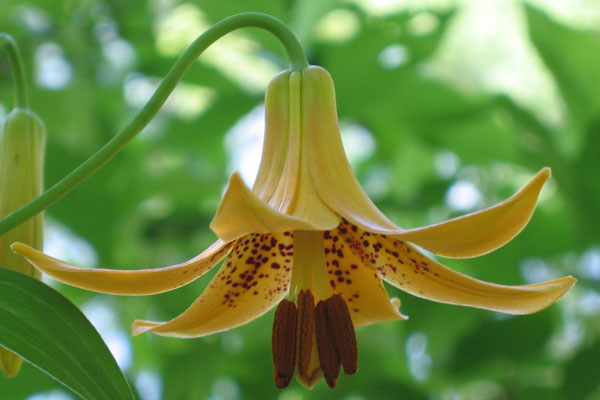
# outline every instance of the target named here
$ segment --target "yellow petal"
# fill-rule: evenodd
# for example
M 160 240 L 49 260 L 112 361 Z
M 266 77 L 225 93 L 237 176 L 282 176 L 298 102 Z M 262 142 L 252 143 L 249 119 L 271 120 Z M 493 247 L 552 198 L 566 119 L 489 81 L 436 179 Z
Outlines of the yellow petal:
M 271 200 L 280 181 L 284 170 L 290 162 L 287 153 L 289 145 L 289 105 L 289 87 L 290 71 L 283 71 L 270 81 L 266 90 L 265 99 L 265 131 L 263 148 L 261 160 L 255 181 L 252 190 L 259 198 L 267 202 Z M 275 204 L 268 203 L 273 207 L 281 211 Z
M 302 147 L 301 112 L 301 88 L 302 74 L 298 72 L 291 73 L 285 72 L 275 77 L 269 85 L 265 99 L 266 107 L 265 114 L 266 120 L 265 139 L 260 167 L 252 191 L 247 189 L 237 174 L 232 175 L 226 192 L 211 226 L 214 232 L 223 240 L 232 240 L 252 232 L 281 232 L 289 230 L 322 230 L 335 227 L 341 219 L 325 205 L 317 194 L 309 175 L 305 152 Z
M 341 214 L 349 221 L 362 230 L 389 235 L 394 238 L 412 242 L 436 254 L 453 258 L 465 258 L 479 256 L 490 252 L 504 245 L 522 231 L 532 217 L 541 189 L 550 176 L 550 168 L 543 168 L 518 192 L 508 199 L 489 208 L 434 225 L 408 230 L 383 224 L 372 219 L 356 219 L 353 214 Z
M 306 153 L 307 163 L 312 181 L 318 194 L 324 203 L 336 213 L 367 230 L 380 229 L 396 230 L 400 229 L 381 213 L 365 193 L 356 178 L 346 157 L 340 135 L 338 123 L 333 82 L 327 71 L 319 67 L 312 66 L 303 71 L 302 90 L 302 112 L 303 148 L 307 149 Z
M 165 336 L 188 337 L 199 337 L 227 330 L 247 323 L 263 314 L 283 299 L 288 290 L 291 275 L 293 244 L 291 235 L 279 234 L 268 235 L 252 234 L 238 240 L 236 245 L 229 257 L 200 297 L 182 314 L 167 322 L 135 321 L 132 326 L 133 334 L 137 335 L 149 331 Z
M 337 217 L 332 220 L 325 218 L 322 222 L 317 219 L 313 221 L 307 221 L 300 218 L 282 213 L 272 208 L 254 194 L 251 190 L 246 187 L 238 173 L 232 173 L 229 184 L 215 216 L 209 226 L 221 239 L 230 241 L 250 233 L 280 233 L 295 230 L 323 230 L 335 227 L 338 223 Z
M 194 258 L 186 262 L 168 267 L 152 269 L 130 270 L 97 269 L 89 268 L 80 268 L 47 255 L 21 243 L 14 243 L 11 247 L 15 252 L 22 255 L 39 270 L 62 282 L 85 289 L 104 293 L 124 295 L 144 295 L 160 293 L 180 287 L 196 279 L 208 271 L 224 257 L 232 247 L 232 243 L 226 243 L 218 239 L 213 245 Z
M 339 132 L 333 83 L 328 73 L 320 67 L 311 67 L 303 72 L 303 107 L 302 120 L 304 148 L 311 149 L 307 154 L 311 177 L 318 194 L 326 205 L 341 216 L 364 230 L 368 231 L 397 236 L 396 238 L 413 242 L 435 253 L 448 257 L 472 257 L 487 253 L 505 244 L 521 231 L 530 219 L 542 187 L 550 175 L 550 168 L 544 168 L 519 192 L 505 201 L 490 208 L 469 215 L 431 226 L 409 230 L 401 229 L 381 213 L 364 192 L 355 177 L 345 155 Z
M 424 255 L 409 244 L 395 240 L 384 238 L 378 235 L 372 235 L 376 237 L 375 243 L 381 243 L 383 249 L 374 260 L 377 272 L 384 280 L 400 289 L 416 296 L 439 302 L 473 307 L 513 314 L 529 314 L 542 310 L 555 302 L 575 284 L 576 280 L 570 276 L 551 281 L 531 285 L 513 286 L 506 286 L 486 282 L 472 278 L 454 271 L 432 259 Z
M 395 238 L 412 242 L 432 252 L 446 257 L 463 258 L 478 256 L 488 253 L 504 245 L 521 232 L 530 220 L 535 209 L 539 194 L 544 184 L 550 176 L 550 168 L 543 168 L 518 192 L 506 200 L 492 207 L 444 222 L 429 226 L 410 230 L 394 235 Z M 396 232 L 387 230 L 374 230 L 380 233 L 388 234 Z
M 341 295 L 347 304 L 355 327 L 366 326 L 377 322 L 407 319 L 391 301 L 380 278 L 375 274 L 373 269 L 366 266 L 344 240 L 345 236 L 342 232 L 347 232 L 346 227 L 342 225 L 337 229 L 324 232 L 325 244 L 325 257 L 329 281 L 333 293 Z

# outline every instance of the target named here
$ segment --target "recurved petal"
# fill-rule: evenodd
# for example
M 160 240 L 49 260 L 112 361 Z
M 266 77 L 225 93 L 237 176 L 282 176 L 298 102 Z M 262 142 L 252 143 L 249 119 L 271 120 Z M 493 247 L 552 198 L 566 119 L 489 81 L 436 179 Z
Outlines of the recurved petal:
M 513 314 L 530 314 L 541 310 L 551 305 L 563 295 L 575 284 L 576 280 L 570 276 L 551 281 L 531 285 L 513 286 L 506 286 L 486 282 L 472 278 L 454 271 L 423 254 L 409 244 L 395 240 L 379 237 L 378 242 L 382 244 L 385 251 L 381 252 L 375 263 L 377 272 L 384 280 L 400 289 L 416 296 L 439 302 L 473 307 Z
M 286 231 L 301 230 L 311 231 L 331 229 L 339 223 L 339 219 L 331 219 L 329 215 L 322 221 L 317 214 L 310 221 L 282 213 L 272 208 L 266 203 L 257 197 L 243 182 L 239 174 L 235 172 L 231 176 L 228 186 L 215 216 L 210 224 L 210 228 L 223 240 L 230 241 L 253 232 L 264 233 L 281 233 Z
M 531 218 L 542 186 L 550 176 L 550 168 L 544 168 L 520 191 L 505 201 L 487 209 L 435 225 L 410 230 L 402 229 L 389 220 L 372 202 L 365 193 L 356 179 L 346 158 L 339 133 L 333 83 L 327 72 L 319 67 L 312 67 L 304 71 L 303 82 L 303 133 L 304 147 L 312 150 L 306 154 L 312 180 L 317 192 L 326 205 L 345 219 L 364 230 L 389 235 L 394 235 L 399 239 L 413 242 L 439 255 L 460 258 L 473 257 L 487 253 L 505 244 L 521 231 Z
M 60 281 L 81 288 L 98 292 L 122 295 L 146 295 L 164 292 L 183 286 L 201 276 L 212 268 L 216 264 L 230 251 L 232 244 L 218 240 L 199 255 L 190 260 L 183 263 L 163 268 L 132 270 L 122 270 L 81 268 L 49 256 L 22 243 L 14 243 L 11 247 L 15 252 L 22 255 L 39 270 Z
M 373 269 L 365 266 L 361 260 L 354 252 L 345 240 L 345 235 L 341 232 L 347 232 L 346 227 L 343 225 L 338 228 L 324 233 L 325 257 L 328 274 L 329 282 L 334 294 L 339 294 L 347 304 L 355 327 L 366 326 L 378 322 L 407 319 L 391 301 L 380 278 Z
M 268 235 L 252 234 L 239 239 L 228 259 L 199 298 L 182 314 L 167 322 L 135 321 L 132 326 L 133 334 L 137 335 L 149 331 L 165 336 L 188 337 L 199 337 L 227 330 L 247 323 L 263 314 L 282 300 L 288 291 L 291 274 L 293 244 L 291 235 L 279 234 Z
M 518 192 L 511 197 L 500 203 L 489 208 L 434 225 L 409 230 L 397 233 L 392 230 L 382 229 L 372 230 L 379 233 L 392 234 L 395 238 L 412 242 L 436 254 L 453 258 L 465 258 L 479 256 L 492 251 L 504 245 L 521 232 L 530 220 L 535 209 L 539 194 L 544 184 L 550 176 L 550 168 L 543 168 Z
M 323 202 L 333 211 L 366 230 L 392 230 L 398 232 L 404 232 L 390 221 L 373 203 L 363 190 L 358 182 L 346 157 L 341 139 L 338 122 L 333 82 L 327 71 L 320 67 L 312 66 L 303 71 L 302 88 L 302 131 L 303 149 L 311 149 L 305 152 L 306 161 L 314 187 Z

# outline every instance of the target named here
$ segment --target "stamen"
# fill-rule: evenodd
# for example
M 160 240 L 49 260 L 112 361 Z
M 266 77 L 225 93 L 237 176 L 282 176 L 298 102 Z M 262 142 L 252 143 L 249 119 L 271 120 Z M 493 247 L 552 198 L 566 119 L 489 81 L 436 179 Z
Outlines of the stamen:
M 327 311 L 327 317 L 330 333 L 333 338 L 334 345 L 344 369 L 345 374 L 350 375 L 355 373 L 358 368 L 358 349 L 355 331 L 347 305 L 340 295 L 335 294 L 326 301 Z M 317 340 L 319 338 L 317 329 Z
M 277 308 L 274 318 L 272 337 L 272 353 L 274 369 L 274 378 L 276 387 L 280 389 L 285 388 L 289 385 L 294 375 L 296 348 L 296 329 L 298 312 L 294 303 L 287 300 L 282 300 Z
M 328 315 L 328 306 L 329 300 L 324 301 L 319 301 L 315 309 L 315 326 L 316 338 L 320 364 L 326 381 L 330 388 L 335 388 L 340 371 L 340 359 L 334 343 L 337 339 L 333 334 Z
M 298 313 L 296 337 L 296 349 L 298 369 L 298 374 L 310 381 L 312 378 L 309 374 L 309 369 L 313 344 L 314 328 L 315 330 L 314 319 L 314 298 L 310 291 L 300 290 L 297 299 Z

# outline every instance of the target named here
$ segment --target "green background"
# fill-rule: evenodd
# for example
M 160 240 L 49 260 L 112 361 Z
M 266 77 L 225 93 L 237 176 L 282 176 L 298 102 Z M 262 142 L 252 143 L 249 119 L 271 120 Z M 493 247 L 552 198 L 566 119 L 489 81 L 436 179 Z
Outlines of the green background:
M 600 292 L 600 179 L 600 5 L 598 1 L 556 2 L 481 1 L 411 1 L 388 7 L 373 1 L 244 1 L 38 0 L 33 2 L 0 1 L 0 30 L 12 34 L 21 46 L 28 72 L 31 107 L 45 122 L 48 133 L 46 184 L 53 184 L 92 154 L 133 117 L 156 82 L 165 75 L 179 53 L 205 25 L 242 11 L 261 11 L 282 19 L 298 34 L 312 64 L 322 65 L 333 75 L 345 143 L 358 178 L 379 207 L 400 226 L 411 227 L 434 223 L 496 203 L 519 189 L 540 167 L 551 166 L 553 173 L 530 224 L 515 240 L 496 252 L 473 260 L 443 260 L 450 266 L 477 278 L 504 284 L 525 284 L 573 274 L 580 282 L 554 306 L 535 315 L 518 317 L 428 302 L 388 287 L 389 295 L 400 297 L 409 321 L 380 324 L 358 330 L 360 369 L 354 377 L 342 376 L 333 392 L 322 382 L 309 392 L 294 381 L 284 392 L 274 389 L 270 353 L 271 312 L 242 328 L 205 338 L 187 340 L 147 335 L 129 338 L 129 325 L 135 318 L 166 320 L 185 310 L 210 280 L 208 276 L 171 293 L 137 298 L 99 295 L 47 281 L 83 309 L 104 336 L 141 399 L 430 399 L 600 399 Z M 197 255 L 215 238 L 208 226 L 230 173 L 240 167 L 249 176 L 252 169 L 242 162 L 257 135 L 252 136 L 268 78 L 288 66 L 281 45 L 267 33 L 247 28 L 199 59 L 186 76 L 180 89 L 147 129 L 107 166 L 47 211 L 47 250 L 81 265 L 120 268 L 147 268 L 173 264 Z M 70 399 L 57 383 L 28 364 L 20 375 L 11 381 L 0 376 L 0 399 Z M 0 58 L 0 116 L 12 108 L 11 72 L 6 57 Z

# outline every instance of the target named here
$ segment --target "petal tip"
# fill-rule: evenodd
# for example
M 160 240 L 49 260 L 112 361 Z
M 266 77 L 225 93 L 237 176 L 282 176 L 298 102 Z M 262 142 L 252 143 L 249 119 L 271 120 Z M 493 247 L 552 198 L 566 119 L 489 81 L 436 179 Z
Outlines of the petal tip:
M 541 189 L 551 176 L 551 168 L 549 167 L 543 167 L 542 169 L 537 172 L 537 173 L 525 187 L 529 186 L 536 187 L 538 191 L 538 196 L 541 191 Z
M 243 179 L 241 175 L 238 171 L 233 171 L 230 176 L 227 189 L 234 188 L 239 188 L 243 187 L 246 190 L 250 191 L 250 188 L 246 184 Z
M 400 299 L 397 297 L 392 297 L 394 298 L 390 298 L 390 302 L 395 309 L 397 313 L 397 320 L 408 320 L 409 318 L 408 316 L 404 314 L 400 311 L 401 303 Z
M 132 323 L 131 327 L 132 331 L 132 336 L 137 336 L 146 332 L 150 331 L 154 328 L 160 324 L 155 322 L 150 321 L 140 320 L 136 320 Z
M 229 179 L 228 186 L 234 186 L 245 185 L 245 184 L 241 175 L 238 171 L 233 171 L 230 176 Z
M 550 282 L 544 282 L 530 286 L 535 286 L 546 287 L 548 291 L 554 293 L 549 297 L 547 302 L 529 310 L 528 311 L 519 313 L 520 314 L 530 314 L 541 311 L 547 308 L 556 302 L 561 298 L 576 284 L 577 280 L 574 276 L 568 275 Z
M 20 242 L 15 242 L 10 245 L 11 250 L 15 253 L 19 254 L 23 254 L 23 252 L 31 248 L 30 247 Z
M 572 275 L 568 275 L 561 279 L 563 279 L 565 283 L 565 286 L 568 286 L 567 290 L 569 290 L 576 284 L 578 280 L 574 277 Z
M 539 174 L 542 175 L 547 178 L 551 177 L 551 172 L 552 172 L 550 167 L 545 167 L 540 170 Z
M 561 277 L 552 282 L 554 283 L 559 287 L 563 290 L 562 291 L 561 295 L 565 293 L 569 290 L 576 284 L 577 280 L 576 278 L 571 275 Z

